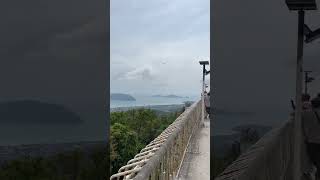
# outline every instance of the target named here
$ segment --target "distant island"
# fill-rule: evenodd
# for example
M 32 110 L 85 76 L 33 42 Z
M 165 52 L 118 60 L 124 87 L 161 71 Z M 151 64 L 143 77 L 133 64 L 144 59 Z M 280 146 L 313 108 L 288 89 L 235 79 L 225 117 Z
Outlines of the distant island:
M 111 93 L 110 95 L 110 99 L 112 100 L 127 101 L 136 101 L 136 99 L 132 96 L 128 94 L 116 93 Z
M 184 97 L 171 94 L 172 95 L 154 95 L 151 97 L 155 97 L 168 98 L 187 98 L 189 97 Z
M 38 123 L 42 124 L 71 123 L 71 124 L 78 123 L 82 123 L 82 121 L 78 115 L 74 112 L 67 108 L 62 105 L 54 104 L 32 100 L 18 100 L 16 101 L 12 101 L 4 102 L 0 103 L 0 122 L 13 123 Z

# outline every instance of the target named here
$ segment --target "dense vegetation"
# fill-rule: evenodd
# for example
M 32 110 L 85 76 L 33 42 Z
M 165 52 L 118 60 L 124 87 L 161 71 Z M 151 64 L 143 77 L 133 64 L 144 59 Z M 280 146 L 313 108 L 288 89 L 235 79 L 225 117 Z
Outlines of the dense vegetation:
M 91 179 L 100 180 L 105 180 L 109 176 L 109 172 L 105 170 L 109 168 L 109 160 L 107 154 L 108 147 L 101 148 L 97 148 L 90 153 L 85 154 L 80 150 L 76 150 L 72 152 L 61 153 L 50 157 L 36 157 L 26 157 L 15 160 L 9 161 L 2 164 L 0 171 L 0 179 L 3 180 L 87 180 Z
M 110 148 L 111 172 L 113 174 L 117 173 L 119 168 L 124 165 L 138 153 L 138 152 L 155 138 L 167 127 L 178 117 L 183 110 L 178 112 L 162 114 L 150 109 L 134 109 L 129 111 L 121 112 L 111 112 L 111 117 Z

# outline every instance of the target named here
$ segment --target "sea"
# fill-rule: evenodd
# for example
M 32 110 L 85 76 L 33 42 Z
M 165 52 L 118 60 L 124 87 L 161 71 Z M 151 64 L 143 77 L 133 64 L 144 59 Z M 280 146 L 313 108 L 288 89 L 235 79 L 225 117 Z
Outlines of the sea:
M 158 97 L 154 97 L 151 95 L 133 95 L 133 97 L 137 100 L 135 101 L 127 101 L 111 100 L 110 103 L 110 108 L 126 107 L 143 106 L 162 105 L 185 104 L 184 103 L 184 102 L 189 101 L 196 101 L 200 99 L 200 95 L 199 97 L 195 96 L 188 96 L 176 98 Z
M 61 143 L 70 142 L 91 141 L 106 140 L 106 134 L 108 134 L 109 129 L 107 126 L 107 122 L 100 122 L 90 119 L 81 124 L 23 124 L 16 123 L 12 124 L 2 123 L 0 121 L 0 146 L 10 145 L 33 144 Z M 110 101 L 110 108 L 125 107 L 141 106 L 164 105 L 171 105 L 182 104 L 186 101 L 196 101 L 200 99 L 200 97 L 192 96 L 180 98 L 176 98 L 154 97 L 146 95 L 132 95 L 137 101 Z

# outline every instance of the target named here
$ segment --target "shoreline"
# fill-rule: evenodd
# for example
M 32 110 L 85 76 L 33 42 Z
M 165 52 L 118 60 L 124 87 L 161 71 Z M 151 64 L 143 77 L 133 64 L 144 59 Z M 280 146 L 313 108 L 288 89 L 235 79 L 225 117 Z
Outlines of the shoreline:
M 179 109 L 184 107 L 185 105 L 185 103 L 180 103 L 182 104 L 172 104 L 154 105 L 146 105 L 136 106 L 118 107 L 114 107 L 110 108 L 110 112 L 117 112 L 126 111 L 134 109 L 139 109 L 143 108 L 146 109 L 159 110 L 157 111 L 171 112 Z

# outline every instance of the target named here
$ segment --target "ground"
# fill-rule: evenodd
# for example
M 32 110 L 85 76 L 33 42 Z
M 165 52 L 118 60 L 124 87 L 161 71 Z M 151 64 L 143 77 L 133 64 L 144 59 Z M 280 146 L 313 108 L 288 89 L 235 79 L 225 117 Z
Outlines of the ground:
M 209 180 L 210 178 L 210 120 L 205 118 L 204 122 L 194 134 L 191 139 L 183 161 L 183 163 L 178 176 L 178 180 L 196 180 L 194 179 Z

